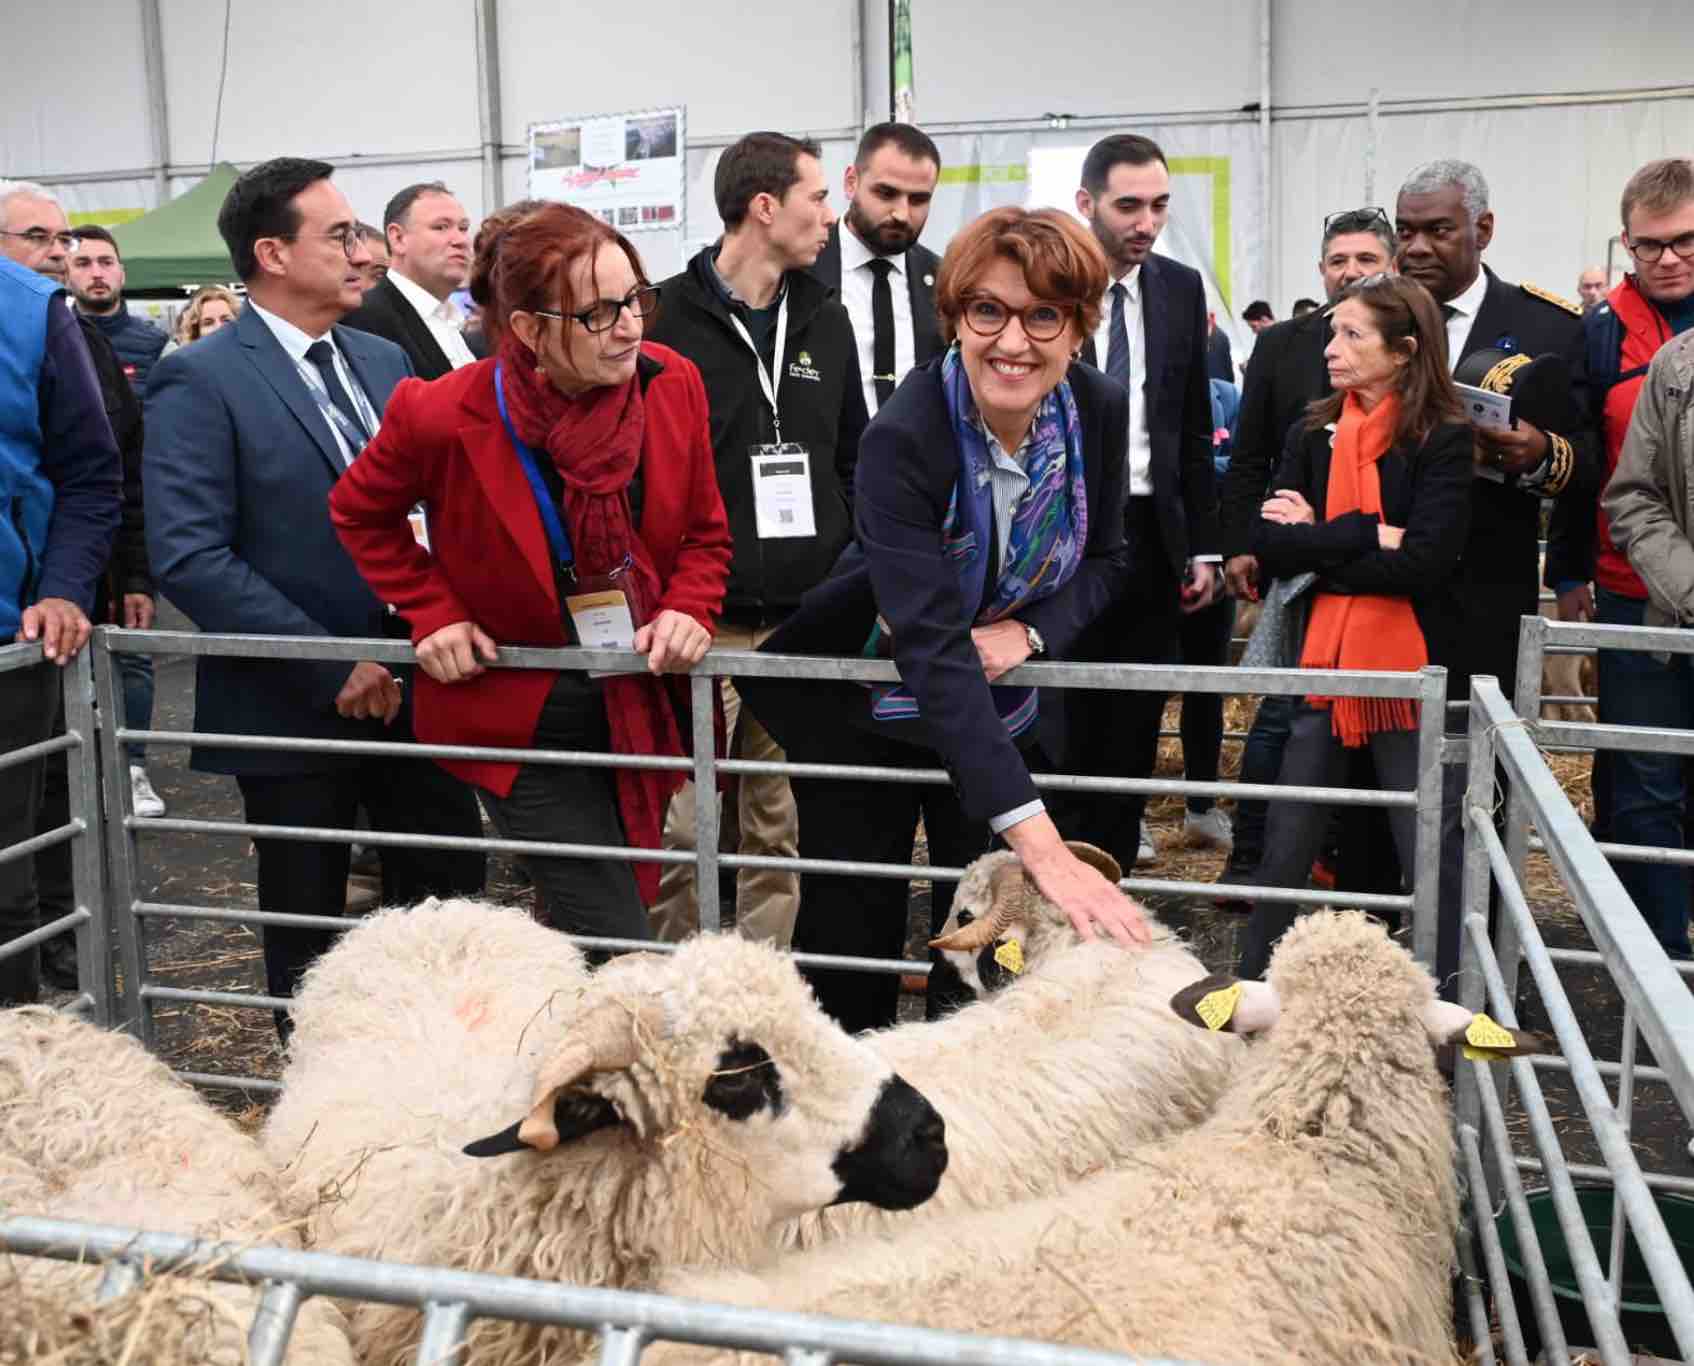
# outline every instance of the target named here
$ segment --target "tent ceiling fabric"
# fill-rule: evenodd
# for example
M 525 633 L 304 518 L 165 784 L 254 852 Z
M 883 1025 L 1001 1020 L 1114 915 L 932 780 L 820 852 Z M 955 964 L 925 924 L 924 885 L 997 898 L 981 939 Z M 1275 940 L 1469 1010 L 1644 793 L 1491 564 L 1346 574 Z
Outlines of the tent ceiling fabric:
M 229 163 L 220 163 L 197 185 L 149 213 L 112 229 L 124 259 L 126 289 L 134 292 L 230 282 L 236 278 L 232 262 L 216 227 L 217 214 L 238 173 Z

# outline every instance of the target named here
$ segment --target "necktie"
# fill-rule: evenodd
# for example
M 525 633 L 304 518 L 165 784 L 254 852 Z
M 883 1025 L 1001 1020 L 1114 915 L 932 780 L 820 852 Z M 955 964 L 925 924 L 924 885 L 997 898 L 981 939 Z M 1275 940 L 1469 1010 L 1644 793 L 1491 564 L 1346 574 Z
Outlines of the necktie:
M 873 325 L 872 374 L 878 406 L 886 402 L 893 393 L 896 385 L 894 323 L 890 277 L 894 264 L 886 258 L 875 258 L 867 263 L 874 276 L 872 292 L 872 321 Z
M 1120 282 L 1114 284 L 1111 289 L 1112 299 L 1105 373 L 1128 388 L 1131 376 L 1130 349 L 1125 315 L 1126 287 Z
M 1458 316 L 1459 310 L 1454 306 L 1450 304 L 1441 304 L 1440 307 L 1444 322 L 1450 322 L 1454 317 Z
M 343 431 L 354 458 L 370 439 L 371 435 L 351 398 L 339 379 L 333 362 L 334 352 L 328 341 L 321 339 L 307 348 L 306 356 L 318 370 L 331 403 L 348 421 L 350 428 Z

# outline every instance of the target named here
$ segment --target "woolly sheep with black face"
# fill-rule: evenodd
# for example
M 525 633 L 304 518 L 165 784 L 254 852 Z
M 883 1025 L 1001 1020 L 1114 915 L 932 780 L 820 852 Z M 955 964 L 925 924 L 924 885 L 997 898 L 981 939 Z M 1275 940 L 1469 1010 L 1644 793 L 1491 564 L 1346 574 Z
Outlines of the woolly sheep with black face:
M 938 1113 L 881 1058 L 826 1019 L 790 962 L 767 947 L 731 937 L 700 937 L 670 955 L 632 954 L 587 974 L 574 948 L 516 912 L 463 902 L 386 912 L 357 926 L 308 973 L 298 997 L 283 1095 L 265 1130 L 266 1149 L 289 1170 L 302 1201 L 317 1200 L 312 1230 L 324 1250 L 591 1285 L 642 1288 L 666 1268 L 687 1263 L 746 1265 L 767 1253 L 783 1220 L 845 1200 L 906 1209 L 932 1194 L 946 1166 L 945 1128 Z M 367 1363 L 407 1362 L 419 1339 L 416 1314 L 367 1304 L 352 1312 L 353 1341 Z M 568 1333 L 536 1325 L 478 1322 L 471 1330 L 472 1359 L 493 1366 L 538 1359 L 564 1346 Z

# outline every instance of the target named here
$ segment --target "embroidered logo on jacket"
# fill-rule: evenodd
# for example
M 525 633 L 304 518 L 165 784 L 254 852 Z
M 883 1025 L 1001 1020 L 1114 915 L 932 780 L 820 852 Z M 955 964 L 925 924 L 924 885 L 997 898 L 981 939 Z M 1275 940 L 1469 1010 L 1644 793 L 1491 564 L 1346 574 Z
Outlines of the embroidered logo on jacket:
M 821 382 L 821 374 L 814 366 L 809 351 L 801 349 L 790 364 L 788 372 L 790 377 L 806 379 L 815 382 Z

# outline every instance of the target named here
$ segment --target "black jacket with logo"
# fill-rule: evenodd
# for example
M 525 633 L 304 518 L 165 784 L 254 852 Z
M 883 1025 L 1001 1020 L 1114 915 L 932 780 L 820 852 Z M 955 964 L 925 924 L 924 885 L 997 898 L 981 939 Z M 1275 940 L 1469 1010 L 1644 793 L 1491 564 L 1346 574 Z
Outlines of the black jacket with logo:
M 734 555 L 723 610 L 724 620 L 747 626 L 774 624 L 789 614 L 807 591 L 827 575 L 852 535 L 851 500 L 859 440 L 867 421 L 854 336 L 847 311 L 824 285 L 802 270 L 789 271 L 785 280 L 788 320 L 778 388 L 782 440 L 807 447 L 817 535 L 809 537 L 760 540 L 756 526 L 749 448 L 777 440 L 771 409 L 755 370 L 753 352 L 730 320 L 733 308 L 714 278 L 713 246 L 699 253 L 682 272 L 662 283 L 658 316 L 647 329 L 648 338 L 673 348 L 698 366 L 706 388 L 718 480 L 734 540 Z

